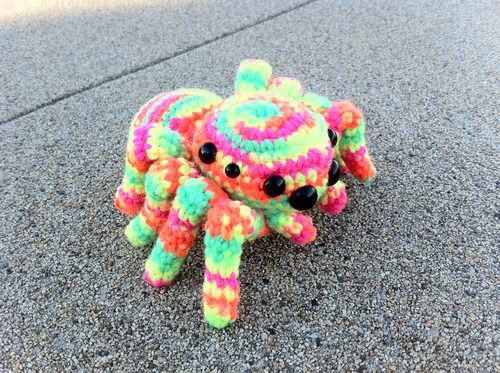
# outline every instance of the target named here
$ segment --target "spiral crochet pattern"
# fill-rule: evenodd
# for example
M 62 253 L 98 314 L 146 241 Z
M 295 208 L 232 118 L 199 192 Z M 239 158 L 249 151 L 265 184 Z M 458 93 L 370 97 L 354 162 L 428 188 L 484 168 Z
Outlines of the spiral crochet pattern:
M 128 240 L 135 246 L 144 246 L 157 240 L 145 265 L 144 279 L 153 286 L 162 287 L 172 283 L 204 222 L 205 262 L 203 300 L 205 318 L 213 327 L 221 328 L 236 320 L 240 295 L 239 266 L 244 243 L 274 231 L 301 245 L 313 241 L 317 233 L 311 218 L 302 212 L 316 206 L 329 214 L 339 214 L 348 202 L 345 187 L 340 178 L 342 173 L 349 173 L 363 181 L 371 181 L 376 175 L 364 140 L 365 122 L 361 112 L 349 102 L 332 102 L 324 96 L 304 92 L 301 83 L 293 78 L 273 77 L 271 65 L 261 60 L 247 60 L 242 62 L 236 74 L 235 95 L 224 100 L 212 93 L 197 89 L 183 89 L 161 94 L 147 102 L 133 119 L 129 134 L 124 178 L 115 196 L 115 207 L 133 217 L 125 231 Z
M 202 172 L 221 186 L 235 199 L 243 201 L 250 207 L 269 210 L 275 209 L 289 211 L 293 209 L 287 201 L 293 191 L 304 185 L 309 185 L 317 189 L 319 195 L 323 194 L 327 187 L 328 171 L 333 159 L 333 150 L 328 139 L 326 122 L 322 116 L 306 108 L 303 104 L 288 97 L 267 92 L 251 94 L 244 94 L 232 97 L 226 100 L 207 117 L 203 126 L 194 138 L 194 149 L 205 143 L 214 143 L 217 149 L 215 161 L 207 165 L 198 159 Z M 279 175 L 284 179 L 286 187 L 283 193 L 276 197 L 268 196 L 263 188 L 265 180 L 273 175 Z M 225 173 L 225 167 L 230 164 L 235 164 L 239 169 L 239 176 L 234 178 L 228 177 Z

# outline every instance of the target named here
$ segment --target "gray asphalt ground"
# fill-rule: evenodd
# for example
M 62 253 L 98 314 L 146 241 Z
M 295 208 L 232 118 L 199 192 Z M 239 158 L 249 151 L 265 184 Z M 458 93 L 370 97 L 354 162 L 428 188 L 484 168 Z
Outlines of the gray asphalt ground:
M 0 115 L 0 122 L 4 121 L 80 91 L 156 63 L 240 29 L 248 27 L 271 16 L 291 9 L 309 1 L 289 0 L 285 2 L 277 0 L 247 0 L 229 1 L 195 0 L 143 1 L 152 5 L 144 7 L 134 5 L 98 10 L 99 0 L 86 0 L 95 5 L 96 11 L 70 12 L 67 7 L 57 12 L 44 11 L 38 16 L 19 18 L 8 17 L 0 29 L 0 49 L 3 59 L 0 69 L 0 80 L 2 84 Z M 57 2 L 47 0 L 48 4 Z M 168 6 L 160 5 L 167 2 Z
M 144 369 L 186 371 L 454 371 L 497 372 L 500 368 L 499 334 L 498 167 L 500 80 L 500 9 L 497 1 L 414 2 L 368 1 L 354 2 L 316 0 L 309 3 L 272 1 L 186 4 L 178 2 L 162 7 L 10 22 L 0 25 L 1 76 L 0 219 L 0 321 L 0 369 L 7 371 L 36 370 L 85 370 L 140 371 Z M 313 213 L 320 234 L 314 244 L 301 248 L 276 235 L 247 245 L 241 268 L 242 296 L 239 321 L 223 331 L 215 330 L 204 324 L 200 302 L 203 271 L 201 240 L 191 253 L 175 285 L 163 291 L 152 290 L 141 279 L 143 263 L 149 252 L 129 246 L 122 233 L 128 219 L 115 211 L 111 200 L 121 177 L 128 122 L 142 103 L 156 93 L 183 86 L 208 88 L 226 96 L 231 94 L 234 72 L 241 58 L 258 57 L 271 61 L 277 73 L 300 78 L 308 89 L 336 98 L 350 98 L 362 108 L 368 120 L 367 139 L 379 172 L 379 179 L 366 188 L 348 178 L 350 201 L 345 213 L 335 218 Z

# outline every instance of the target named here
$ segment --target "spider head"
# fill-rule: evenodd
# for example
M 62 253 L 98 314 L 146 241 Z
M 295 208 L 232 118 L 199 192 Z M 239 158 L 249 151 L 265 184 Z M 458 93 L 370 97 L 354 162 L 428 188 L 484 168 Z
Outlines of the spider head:
M 306 210 L 313 207 L 326 190 L 332 179 L 333 151 L 327 125 L 323 117 L 303 104 L 287 96 L 265 91 L 252 93 L 238 94 L 227 99 L 206 116 L 195 133 L 193 145 L 194 160 L 199 166 L 203 174 L 218 183 L 233 199 L 242 201 L 251 207 L 264 210 L 271 209 L 286 211 Z

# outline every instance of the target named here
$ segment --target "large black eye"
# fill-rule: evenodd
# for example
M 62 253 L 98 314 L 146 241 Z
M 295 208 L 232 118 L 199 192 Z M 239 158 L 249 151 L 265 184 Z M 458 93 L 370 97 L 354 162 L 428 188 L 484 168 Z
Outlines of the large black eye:
M 289 202 L 292 207 L 298 210 L 306 210 L 312 208 L 316 204 L 318 196 L 315 188 L 311 186 L 303 186 L 294 191 L 290 197 Z
M 238 165 L 234 163 L 229 163 L 225 168 L 225 174 L 230 178 L 235 178 L 240 175 L 240 170 Z
M 275 175 L 266 179 L 264 183 L 264 190 L 267 195 L 271 197 L 275 197 L 280 195 L 284 193 L 286 185 L 284 180 L 282 176 Z
M 328 130 L 328 134 L 331 144 L 332 147 L 336 147 L 335 146 L 337 142 L 337 132 L 330 128 Z
M 217 149 L 214 143 L 209 142 L 204 144 L 200 147 L 199 152 L 198 154 L 201 161 L 206 164 L 210 164 L 214 162 L 216 157 Z
M 335 185 L 333 184 L 337 183 L 340 177 L 340 169 L 339 165 L 336 160 L 333 160 L 333 161 L 329 170 L 328 177 L 328 186 Z

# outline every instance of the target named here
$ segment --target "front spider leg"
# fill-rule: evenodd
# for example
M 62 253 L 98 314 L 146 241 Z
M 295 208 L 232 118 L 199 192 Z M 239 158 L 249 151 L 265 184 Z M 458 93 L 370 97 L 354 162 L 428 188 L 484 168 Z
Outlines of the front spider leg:
M 199 177 L 199 173 L 193 163 L 183 158 L 166 157 L 153 163 L 146 175 L 145 182 L 146 198 L 143 206 L 139 214 L 132 219 L 125 229 L 125 233 L 129 242 L 135 246 L 144 246 L 154 241 L 163 225 L 166 221 L 171 204 L 177 190 L 187 179 Z
M 360 110 L 351 103 L 347 101 L 342 102 L 333 102 L 331 106 L 324 115 L 331 129 L 335 130 L 339 134 L 340 138 L 339 143 L 337 148 L 346 167 L 353 176 L 364 182 L 370 182 L 376 177 L 376 170 L 369 155 L 365 140 L 365 119 Z M 344 165 L 340 164 L 341 168 Z
M 144 279 L 154 287 L 168 286 L 178 273 L 189 250 L 193 245 L 202 220 L 211 204 L 215 203 L 221 198 L 227 198 L 226 194 L 212 181 L 204 177 L 190 179 L 180 186 L 169 210 L 167 220 L 161 229 L 160 234 L 152 251 L 145 264 L 145 270 Z
M 346 189 L 344 183 L 338 180 L 334 185 L 328 187 L 326 192 L 320 199 L 318 203 L 318 207 L 322 210 L 330 214 L 334 214 L 335 215 L 340 214 L 345 207 L 347 202 L 347 198 Z
M 178 133 L 169 128 L 165 128 L 164 124 L 160 122 L 156 122 L 143 125 L 139 123 L 134 124 L 131 130 L 127 147 L 125 167 L 125 171 L 122 182 L 117 191 L 115 197 L 115 206 L 121 211 L 132 216 L 139 212 L 144 203 L 146 191 L 144 185 L 146 174 L 155 160 L 166 157 L 179 157 L 190 158 L 187 149 L 187 141 L 181 137 Z
M 240 287 L 238 279 L 240 259 L 244 241 L 253 239 L 264 234 L 267 230 L 263 216 L 241 202 L 228 199 L 223 199 L 209 209 L 205 226 L 206 234 L 204 239 L 205 247 L 205 277 L 203 289 L 203 301 L 205 318 L 209 324 L 217 328 L 222 328 L 237 319 Z
M 280 234 L 298 244 L 303 245 L 312 242 L 316 237 L 317 231 L 313 224 L 311 217 L 295 212 L 273 211 L 265 213 L 266 220 L 270 228 Z

